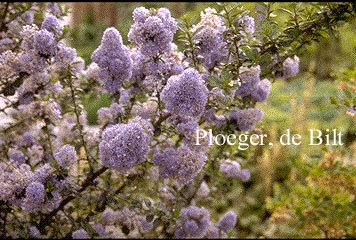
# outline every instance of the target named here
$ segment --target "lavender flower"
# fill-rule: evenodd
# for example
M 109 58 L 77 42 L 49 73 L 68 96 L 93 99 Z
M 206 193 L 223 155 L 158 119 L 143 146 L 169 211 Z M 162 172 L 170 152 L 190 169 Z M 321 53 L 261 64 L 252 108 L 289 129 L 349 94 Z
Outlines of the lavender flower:
M 224 238 L 222 239 L 228 238 L 227 234 L 223 231 L 222 231 L 212 223 L 210 223 L 206 230 L 204 237 L 204 238 L 211 239 Z
M 34 19 L 34 15 L 33 12 L 29 11 L 25 11 L 27 12 L 24 12 L 21 16 L 22 19 L 26 25 L 28 25 L 32 24 Z
M 186 138 L 190 138 L 196 133 L 196 129 L 200 128 L 199 127 L 199 124 L 194 120 L 189 120 L 189 121 L 181 123 L 179 123 L 176 127 L 176 131 L 180 134 L 186 137 Z
M 57 17 L 61 17 L 62 15 L 61 7 L 58 5 L 62 3 L 48 2 L 50 3 L 46 3 L 46 10 L 50 13 Z
M 250 171 L 247 169 L 243 169 L 240 171 L 239 178 L 244 182 L 246 182 L 250 179 L 251 175 Z
M 47 163 L 42 166 L 38 168 L 34 171 L 29 179 L 30 181 L 35 182 L 39 182 L 43 183 L 53 174 L 54 170 L 54 168 L 52 167 Z
M 244 16 L 238 20 L 238 23 L 245 33 L 246 33 L 251 36 L 254 34 L 255 30 L 255 22 L 254 18 L 247 15 Z
M 44 29 L 39 31 L 34 35 L 34 47 L 37 52 L 37 53 L 46 58 L 54 56 L 56 52 L 56 47 L 57 43 L 54 37 L 53 33 L 50 32 Z
M 93 62 L 97 63 L 100 68 L 100 74 L 99 72 L 100 79 L 104 84 L 106 89 L 110 92 L 116 92 L 119 88 L 122 82 L 127 80 L 131 77 L 132 73 L 132 62 L 129 51 L 127 47 L 123 45 L 121 35 L 115 28 L 112 27 L 105 30 L 103 36 L 100 46 L 93 52 L 92 57 Z
M 135 8 L 132 14 L 133 20 L 138 23 L 143 23 L 150 15 L 150 11 L 144 7 L 137 7 L 139 8 Z
M 154 164 L 159 166 L 160 168 L 159 172 L 161 177 L 166 178 L 171 178 L 176 181 L 178 186 L 182 186 L 192 181 L 194 177 L 198 174 L 204 165 L 207 158 L 203 152 L 192 151 L 189 147 L 185 145 L 181 145 L 178 149 L 170 148 L 165 149 L 162 153 L 157 153 L 154 155 L 153 162 Z
M 254 92 L 257 85 L 260 81 L 260 74 L 261 70 L 259 65 L 255 67 L 247 67 L 243 66 L 239 68 L 239 76 L 241 84 L 241 85 L 236 91 L 236 95 L 241 96 L 239 97 L 244 97 Z
M 78 161 L 78 159 L 76 151 L 74 147 L 70 145 L 67 144 L 67 145 L 62 146 L 58 152 L 54 154 L 54 156 L 58 164 L 63 168 L 65 168 L 73 164 Z
M 83 229 L 81 229 L 74 231 L 72 234 L 72 238 L 75 239 L 87 239 L 91 238 L 89 234 Z
M 147 221 L 145 216 L 137 216 L 137 219 L 136 226 L 141 233 L 143 233 L 147 232 L 152 229 L 153 225 L 153 222 L 149 222 Z
M 245 182 L 249 180 L 251 175 L 249 170 L 247 169 L 241 169 L 241 167 L 239 163 L 235 161 L 228 160 L 224 160 L 220 165 L 220 171 L 224 173 L 227 177 L 232 178 L 238 178 Z
M 38 229 L 36 228 L 38 227 L 33 226 L 28 229 L 29 233 L 32 238 L 40 238 L 41 235 Z
M 207 8 L 201 12 L 201 21 L 196 25 L 192 27 L 191 31 L 195 33 L 193 37 L 193 40 L 199 47 L 196 53 L 200 56 L 202 64 L 207 68 L 210 69 L 214 68 L 218 62 L 223 62 L 227 60 L 228 50 L 224 48 L 226 44 L 224 41 L 223 35 L 226 30 L 224 23 L 223 18 L 217 15 L 216 14 L 216 10 L 211 8 Z
M 21 71 L 30 74 L 32 74 L 43 71 L 43 69 L 46 69 L 48 65 L 46 62 L 46 58 L 42 57 L 39 56 L 37 51 L 35 50 L 29 50 L 19 55 L 19 63 Z M 51 49 L 42 49 L 45 53 L 49 50 L 49 53 L 54 50 L 50 48 Z M 41 50 L 43 46 L 38 46 L 40 51 L 43 51 Z
M 76 50 L 75 49 L 64 45 L 60 45 L 58 48 L 58 51 L 55 57 L 55 62 L 59 63 L 65 67 L 73 62 L 74 60 L 77 56 Z
M 271 82 L 267 79 L 263 79 L 257 84 L 256 88 L 252 93 L 251 95 L 254 100 L 258 102 L 262 102 L 266 101 L 268 97 L 272 87 Z
M 218 223 L 219 228 L 226 232 L 232 230 L 236 224 L 237 218 L 236 212 L 230 211 L 223 215 L 219 221 L 219 225 Z
M 102 135 L 102 140 L 99 145 L 99 149 L 103 165 L 114 169 L 122 173 L 125 173 L 135 165 L 141 163 L 145 161 L 146 154 L 148 153 L 148 145 L 150 141 L 150 137 L 145 131 L 143 127 L 139 123 L 131 122 L 127 124 L 119 124 L 108 127 L 105 129 Z
M 237 126 L 240 131 L 248 131 L 253 129 L 255 125 L 256 125 L 261 122 L 262 119 L 264 114 L 263 113 L 260 109 L 256 108 L 250 108 L 248 109 L 236 110 L 232 110 L 230 114 L 229 119 L 234 122 L 236 122 Z
M 194 206 L 190 206 L 186 208 L 182 208 L 180 214 L 181 219 L 178 221 L 175 233 L 175 237 L 178 238 L 202 238 L 206 232 L 208 227 L 210 224 L 210 214 L 208 210 L 204 208 L 199 208 Z
M 29 202 L 35 205 L 39 205 L 44 201 L 46 196 L 46 192 L 43 184 L 42 183 L 34 182 L 36 183 L 31 183 L 26 189 L 26 197 Z
M 198 71 L 192 68 L 187 68 L 183 73 L 179 75 L 175 75 L 169 78 L 167 84 L 162 91 L 161 98 L 165 105 L 168 111 L 179 116 L 187 117 L 189 116 L 194 117 L 198 117 L 203 113 L 207 99 L 207 95 L 208 91 Z
M 231 178 L 235 178 L 239 176 L 241 169 L 241 167 L 239 163 L 235 161 L 228 160 L 224 160 L 220 165 L 220 171 L 226 174 L 226 176 L 230 177 Z
M 22 152 L 18 150 L 16 150 L 12 151 L 9 155 L 9 157 L 10 159 L 15 161 L 21 164 L 24 163 L 25 163 L 26 157 L 25 159 L 25 155 Z
M 286 59 L 283 63 L 283 78 L 288 78 L 293 77 L 297 75 L 299 71 L 299 61 L 300 61 L 298 56 L 294 55 L 293 57 L 290 57 Z
M 100 125 L 104 125 L 108 123 L 113 121 L 119 114 L 123 114 L 125 112 L 124 108 L 121 104 L 113 103 L 109 106 L 111 107 L 104 107 L 99 109 L 97 113 L 98 115 L 98 122 Z
M 151 57 L 156 56 L 157 54 L 169 52 L 173 38 L 173 36 L 177 29 L 177 25 L 176 21 L 172 18 L 168 9 L 160 8 L 156 16 L 151 16 L 148 10 L 142 7 L 134 10 L 133 17 L 135 22 L 131 27 L 128 35 L 129 41 L 139 48 L 142 54 L 146 56 Z
M 31 169 L 29 165 L 25 164 L 22 164 L 17 167 L 10 167 L 13 169 L 9 169 L 9 172 L 5 170 L 1 172 L 0 177 L 0 199 L 3 200 L 11 200 L 14 198 L 16 198 L 16 194 L 19 193 L 23 192 L 27 185 L 31 176 Z
M 57 17 L 53 16 L 54 15 L 50 15 L 46 17 L 42 23 L 41 28 L 42 29 L 46 30 L 50 32 L 51 32 L 56 35 L 61 33 L 62 27 Z
M 203 181 L 200 186 L 197 192 L 196 191 L 196 196 L 199 198 L 204 198 L 208 196 L 210 192 L 210 188 L 209 187 L 205 181 Z

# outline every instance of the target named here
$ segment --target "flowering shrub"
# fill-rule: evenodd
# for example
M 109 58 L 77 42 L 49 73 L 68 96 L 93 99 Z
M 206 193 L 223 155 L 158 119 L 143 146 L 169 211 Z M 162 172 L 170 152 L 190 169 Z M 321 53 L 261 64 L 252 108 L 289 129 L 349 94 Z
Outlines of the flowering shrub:
M 293 7 L 287 26 L 279 26 L 275 21 L 271 4 L 260 4 L 257 21 L 240 4 L 218 4 L 216 9 L 208 8 L 201 12 L 200 21 L 174 19 L 167 8 L 154 9 L 138 8 L 133 11 L 133 22 L 128 35 L 129 45 L 125 46 L 119 31 L 113 27 L 106 29 L 102 37 L 101 43 L 91 56 L 93 62 L 87 66 L 74 48 L 69 47 L 66 40 L 68 30 L 61 21 L 67 10 L 56 4 L 46 4 L 45 16 L 40 16 L 41 6 L 35 3 L 1 3 L 2 17 L 0 28 L 0 93 L 5 105 L 0 111 L 10 119 L 0 126 L 0 209 L 1 237 L 69 237 L 78 238 L 101 237 L 225 237 L 236 234 L 237 214 L 232 210 L 221 213 L 220 220 L 212 218 L 206 206 L 199 206 L 199 199 L 207 197 L 214 186 L 213 177 L 220 171 L 227 182 L 234 178 L 247 183 L 253 176 L 245 166 L 248 153 L 226 146 L 211 146 L 205 141 L 199 145 L 195 144 L 195 131 L 200 128 L 210 128 L 216 133 L 257 131 L 264 114 L 255 104 L 267 100 L 274 79 L 294 77 L 299 68 L 298 50 L 307 43 L 318 38 L 321 32 L 350 18 L 356 7 L 353 3 L 316 5 L 307 15 L 299 4 Z M 99 94 L 109 93 L 113 104 L 98 111 L 98 127 L 90 127 L 80 97 L 88 92 Z M 173 41 L 175 34 L 184 45 L 180 50 Z

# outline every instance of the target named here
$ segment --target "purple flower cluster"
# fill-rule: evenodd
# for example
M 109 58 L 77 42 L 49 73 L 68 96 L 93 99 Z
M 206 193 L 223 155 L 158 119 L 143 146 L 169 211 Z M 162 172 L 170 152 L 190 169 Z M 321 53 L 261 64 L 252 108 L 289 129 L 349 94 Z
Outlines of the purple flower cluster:
M 286 59 L 283 63 L 283 78 L 289 78 L 293 77 L 297 75 L 299 71 L 299 62 L 300 60 L 298 56 L 294 55 L 293 57 L 290 57 Z
M 199 208 L 194 206 L 190 206 L 186 208 L 182 208 L 180 214 L 181 218 L 179 222 L 177 223 L 177 227 L 175 233 L 175 237 L 180 238 L 203 238 L 206 232 L 208 227 L 210 224 L 210 214 L 208 210 L 204 208 Z
M 221 218 L 217 226 L 210 221 L 210 214 L 208 210 L 204 208 L 200 208 L 195 206 L 189 206 L 181 209 L 179 221 L 178 219 L 175 230 L 175 237 L 178 238 L 227 238 L 227 232 L 233 229 L 236 224 L 236 214 L 232 211 L 227 212 Z
M 148 146 L 150 142 L 150 136 L 139 123 L 133 121 L 126 124 L 118 124 L 108 127 L 103 131 L 102 136 L 102 140 L 99 145 L 99 149 L 102 162 L 104 166 L 117 170 L 118 172 L 125 173 L 129 170 L 136 165 L 141 163 L 145 161 L 146 156 L 148 152 Z
M 251 36 L 254 34 L 255 30 L 255 22 L 254 18 L 247 15 L 245 15 L 238 20 L 238 24 L 242 29 L 242 31 Z
M 239 110 L 241 109 L 235 110 L 231 110 L 229 118 L 231 121 L 236 123 L 239 130 L 242 131 L 247 131 L 251 130 L 259 123 L 260 123 L 264 115 L 262 111 L 263 110 L 261 110 L 257 108 L 247 108 L 249 109 L 245 109 Z
M 43 21 L 41 27 L 42 30 L 46 30 L 50 32 L 51 32 L 56 35 L 61 34 L 63 28 L 60 22 L 57 17 L 56 17 L 52 15 L 48 15 Z
M 34 47 L 37 52 L 39 55 L 44 57 L 47 58 L 54 56 L 56 51 L 56 47 L 57 43 L 52 32 L 47 31 L 46 29 L 43 29 L 39 31 L 34 35 Z
M 103 107 L 99 109 L 97 113 L 98 117 L 98 122 L 100 125 L 104 125 L 113 121 L 119 114 L 123 114 L 125 112 L 124 108 L 121 104 L 115 103 L 113 103 L 109 106 L 111 107 Z
M 143 7 L 139 7 L 134 10 L 133 15 L 134 23 L 131 27 L 128 37 L 130 41 L 134 44 L 134 48 L 131 51 L 131 56 L 133 63 L 133 72 L 132 79 L 141 87 L 156 93 L 161 90 L 167 79 L 173 75 L 180 74 L 183 70 L 182 57 L 183 59 L 182 53 L 178 52 L 177 46 L 173 43 L 173 36 L 177 29 L 177 24 L 174 18 L 172 18 L 169 10 L 165 8 L 161 8 L 154 14 L 149 10 Z
M 57 186 L 54 176 L 54 169 L 47 164 L 37 168 L 34 172 L 31 171 L 31 167 L 26 164 L 16 164 L 3 170 L 0 175 L 0 200 L 7 201 L 20 208 L 26 213 L 43 212 L 48 212 L 59 206 L 61 198 L 58 191 L 53 191 L 49 192 L 45 187 L 48 181 L 51 181 L 54 186 Z
M 78 161 L 78 159 L 76 151 L 74 147 L 70 145 L 66 144 L 67 145 L 62 146 L 58 152 L 54 154 L 54 156 L 58 164 L 63 168 L 65 168 L 73 164 Z
M 137 214 L 133 211 L 125 207 L 122 210 L 118 211 L 114 211 L 108 208 L 104 211 L 100 220 L 101 223 L 105 226 L 110 226 L 118 224 L 119 225 L 131 231 L 135 229 L 136 228 L 139 232 L 143 233 L 147 232 L 152 229 L 153 225 L 153 222 L 149 222 L 147 221 L 145 216 L 138 214 Z
M 165 8 L 158 9 L 157 14 L 153 17 L 149 10 L 143 7 L 139 7 L 134 10 L 133 15 L 134 23 L 131 27 L 128 36 L 129 41 L 139 48 L 141 53 L 146 56 L 151 57 L 161 54 L 169 52 L 171 48 L 171 44 L 174 35 L 177 30 L 177 24 L 174 18 L 172 18 L 169 10 Z
M 224 160 L 220 165 L 220 171 L 224 173 L 227 177 L 232 178 L 238 178 L 245 182 L 249 180 L 251 175 L 248 169 L 241 169 L 241 167 L 239 163 L 235 161 L 228 160 Z
M 192 68 L 187 68 L 183 73 L 179 75 L 175 75 L 169 78 L 167 84 L 162 91 L 161 98 L 165 105 L 167 110 L 173 114 L 183 117 L 197 117 L 201 115 L 205 109 L 205 105 L 207 101 L 207 95 L 208 91 L 202 78 L 198 71 Z
M 118 91 L 122 83 L 130 78 L 132 74 L 132 61 L 130 57 L 130 53 L 128 48 L 123 45 L 122 38 L 119 32 L 114 28 L 112 27 L 105 30 L 101 41 L 101 45 L 94 51 L 92 55 L 92 59 L 100 68 L 99 74 L 100 80 L 105 86 L 106 90 L 113 93 Z
M 44 202 L 46 195 L 46 193 L 45 188 L 43 184 L 38 182 L 34 182 L 29 185 L 28 186 L 26 189 L 26 198 L 27 200 L 35 205 L 38 205 Z
M 259 64 L 258 66 L 252 67 L 247 67 L 243 66 L 239 68 L 239 76 L 241 85 L 240 86 L 236 91 L 236 95 L 242 97 L 251 96 L 254 101 L 262 102 L 267 100 L 269 94 L 271 89 L 271 85 L 270 81 L 266 79 L 260 80 L 260 76 L 261 70 Z
M 196 25 L 192 27 L 191 31 L 195 33 L 193 37 L 193 40 L 199 48 L 197 49 L 197 53 L 200 60 L 203 65 L 208 69 L 212 69 L 220 62 L 225 62 L 227 59 L 228 50 L 224 48 L 226 44 L 224 41 L 224 37 L 223 35 L 226 30 L 223 19 L 222 17 L 218 16 L 216 10 L 211 8 L 207 8 L 201 12 L 201 21 Z
M 231 230 L 235 227 L 237 220 L 237 216 L 235 212 L 231 211 L 229 211 L 223 215 L 219 221 L 218 225 L 220 229 L 224 230 L 226 232 Z
M 172 148 L 167 148 L 161 153 L 157 153 L 154 155 L 153 162 L 154 164 L 159 166 L 160 168 L 159 172 L 161 177 L 166 178 L 170 178 L 175 180 L 178 186 L 182 186 L 192 181 L 195 176 L 200 172 L 205 163 L 207 159 L 206 155 L 202 152 L 194 151 L 184 144 L 176 149 Z

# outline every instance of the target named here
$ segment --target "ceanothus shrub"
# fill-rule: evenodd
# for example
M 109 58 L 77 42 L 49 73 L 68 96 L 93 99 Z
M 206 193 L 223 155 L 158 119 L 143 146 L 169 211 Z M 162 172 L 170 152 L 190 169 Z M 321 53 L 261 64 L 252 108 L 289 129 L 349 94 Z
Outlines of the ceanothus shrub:
M 202 11 L 198 20 L 174 19 L 168 8 L 150 9 L 139 7 L 132 12 L 133 23 L 127 36 L 129 44 L 125 46 L 120 31 L 113 27 L 106 28 L 102 36 L 101 43 L 91 55 L 92 63 L 85 63 L 76 50 L 68 45 L 67 38 L 69 29 L 62 21 L 68 9 L 56 3 L 0 3 L 2 18 L 0 25 L 0 95 L 4 105 L 1 109 L 1 118 L 6 120 L 0 127 L 0 237 L 65 238 L 183 237 L 220 238 L 238 235 L 236 209 L 227 209 L 221 214 L 204 203 L 204 199 L 223 198 L 216 176 L 225 182 L 241 184 L 255 178 L 248 170 L 249 154 L 223 146 L 211 146 L 205 138 L 198 147 L 194 143 L 196 130 L 210 128 L 215 132 L 227 134 L 258 130 L 263 120 L 263 113 L 257 105 L 267 100 L 274 79 L 293 77 L 299 72 L 298 48 L 320 36 L 313 31 L 304 30 L 305 34 L 294 34 L 302 29 L 290 21 L 275 34 L 279 41 L 272 41 L 260 23 L 239 4 L 220 4 Z M 110 96 L 110 106 L 99 108 L 97 125 L 89 126 L 84 105 L 87 94 Z M 324 28 L 337 26 L 335 11 L 344 13 L 339 19 L 347 20 L 355 5 L 340 3 L 320 14 L 316 9 L 308 19 L 325 18 Z M 274 24 L 270 8 L 262 4 L 263 27 Z M 314 30 L 317 22 L 310 20 L 303 27 Z

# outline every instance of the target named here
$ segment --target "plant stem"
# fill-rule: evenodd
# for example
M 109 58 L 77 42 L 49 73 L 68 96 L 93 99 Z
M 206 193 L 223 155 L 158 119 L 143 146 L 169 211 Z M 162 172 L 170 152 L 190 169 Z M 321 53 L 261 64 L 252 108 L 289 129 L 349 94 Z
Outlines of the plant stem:
M 70 73 L 70 76 L 68 78 L 69 85 L 71 92 L 71 97 L 74 107 L 74 111 L 76 118 L 76 127 L 78 128 L 80 137 L 81 144 L 84 148 L 86 157 L 86 159 L 90 168 L 90 171 L 93 172 L 93 168 L 90 161 L 89 156 L 89 151 L 88 151 L 86 143 L 84 139 L 84 132 L 82 124 L 80 122 L 80 116 L 78 110 L 79 110 L 75 99 L 75 92 L 74 87 L 72 83 L 72 76 Z M 79 165 L 79 161 L 78 159 L 78 163 Z
M 66 205 L 78 197 L 77 193 L 76 195 L 71 195 L 62 200 L 58 207 L 53 210 L 49 213 L 45 215 L 45 216 L 37 225 L 38 230 L 43 234 L 45 234 L 45 227 L 49 225 L 51 223 L 51 219 L 60 211 L 63 210 Z M 80 189 L 78 190 L 78 194 L 79 193 L 83 192 L 86 188 L 93 184 L 93 181 L 108 169 L 106 167 L 102 167 L 97 171 L 91 174 L 86 178 L 82 184 Z

